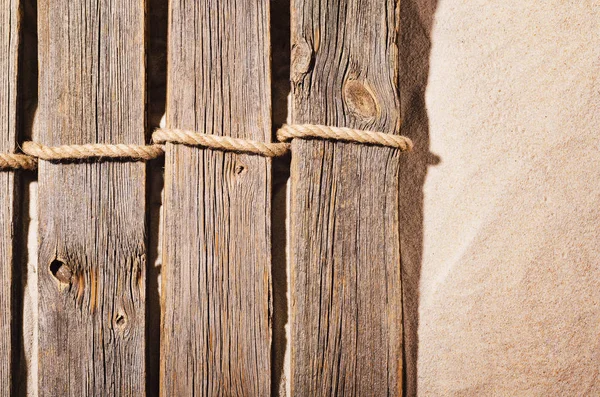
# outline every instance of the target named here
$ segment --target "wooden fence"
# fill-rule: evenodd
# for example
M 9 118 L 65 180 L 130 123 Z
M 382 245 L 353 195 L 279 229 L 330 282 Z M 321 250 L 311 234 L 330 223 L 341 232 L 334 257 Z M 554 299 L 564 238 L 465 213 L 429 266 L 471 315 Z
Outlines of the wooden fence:
M 338 395 L 365 396 L 402 395 L 403 347 L 399 220 L 398 216 L 400 152 L 391 148 L 333 141 L 294 139 L 291 145 L 287 241 L 287 271 L 273 268 L 273 256 L 284 247 L 274 245 L 272 213 L 274 162 L 271 158 L 167 143 L 165 147 L 161 289 L 160 308 L 149 304 L 148 219 L 150 175 L 162 167 L 127 161 L 39 162 L 37 171 L 39 223 L 37 388 L 39 395 L 57 396 L 116 395 L 230 395 L 265 396 L 277 394 L 283 371 L 287 394 L 297 396 Z M 153 35 L 152 12 L 158 0 L 130 2 L 47 0 L 37 1 L 37 59 L 23 59 L 23 5 L 17 0 L 0 0 L 0 153 L 16 153 L 26 137 L 50 146 L 95 143 L 144 145 L 151 140 L 146 114 L 155 96 L 147 94 L 147 63 L 148 37 Z M 272 27 L 282 15 L 272 14 L 269 0 L 181 0 L 168 3 L 167 43 L 166 70 L 166 127 L 266 142 L 274 141 L 272 66 L 282 62 L 271 57 Z M 291 122 L 328 125 L 399 134 L 401 125 L 398 92 L 399 3 L 395 0 L 292 0 L 289 17 Z M 17 319 L 22 308 L 18 282 L 23 189 L 19 185 L 23 171 L 0 170 L 0 396 L 14 395 L 20 387 L 22 350 Z M 38 62 L 36 124 L 31 138 L 22 119 L 22 76 L 27 62 Z M 283 296 L 274 292 L 274 274 L 288 274 Z M 273 326 L 288 322 L 287 337 Z M 288 348 L 286 372 L 280 352 Z

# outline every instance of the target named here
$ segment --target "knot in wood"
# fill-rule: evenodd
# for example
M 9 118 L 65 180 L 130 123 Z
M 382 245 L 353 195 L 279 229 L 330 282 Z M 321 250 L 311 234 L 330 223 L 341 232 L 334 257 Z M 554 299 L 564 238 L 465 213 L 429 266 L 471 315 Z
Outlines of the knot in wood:
M 291 56 L 291 76 L 293 81 L 297 81 L 303 77 L 310 69 L 312 64 L 313 52 L 311 46 L 301 37 L 292 47 Z
M 344 102 L 351 113 L 362 120 L 367 121 L 373 120 L 375 118 L 379 115 L 379 107 L 375 96 L 369 88 L 365 84 L 358 80 L 347 80 L 344 85 L 343 90 L 343 96 Z

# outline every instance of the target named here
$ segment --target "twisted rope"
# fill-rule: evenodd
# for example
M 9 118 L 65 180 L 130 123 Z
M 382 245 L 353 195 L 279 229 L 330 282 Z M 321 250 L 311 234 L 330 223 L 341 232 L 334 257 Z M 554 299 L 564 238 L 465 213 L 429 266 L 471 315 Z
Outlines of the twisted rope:
M 335 127 L 320 125 L 305 124 L 299 125 L 285 125 L 277 131 L 277 137 L 280 142 L 287 142 L 295 138 L 303 139 L 318 138 L 328 140 L 333 140 L 390 147 L 398 149 L 401 151 L 410 151 L 413 147 L 413 143 L 409 138 L 398 135 L 393 135 L 380 132 L 367 131 L 341 127 Z
M 253 154 L 269 157 L 277 157 L 286 154 L 290 146 L 285 143 L 266 143 L 258 141 L 206 134 L 199 133 L 194 131 L 177 129 L 165 129 L 161 128 L 156 130 L 153 134 L 153 141 L 156 143 L 163 143 L 170 142 L 194 146 L 198 146 L 215 150 L 228 151 Z
M 145 161 L 154 159 L 162 155 L 164 151 L 162 147 L 158 145 L 137 145 L 115 144 L 96 144 L 74 145 L 48 146 L 29 141 L 23 143 L 22 149 L 25 154 L 37 158 L 49 161 L 56 160 L 101 159 L 105 158 L 120 159 L 126 159 L 134 161 Z
M 16 169 L 33 170 L 37 169 L 37 160 L 33 157 L 21 154 L 0 153 L 0 171 Z
M 164 151 L 162 144 L 169 142 L 201 147 L 216 150 L 253 154 L 268 157 L 276 157 L 284 155 L 289 151 L 290 146 L 288 142 L 295 138 L 302 139 L 309 139 L 314 138 L 383 146 L 395 148 L 406 152 L 413 148 L 413 142 L 407 137 L 379 132 L 367 131 L 348 128 L 305 124 L 303 125 L 285 125 L 277 131 L 277 137 L 280 143 L 271 143 L 200 133 L 193 131 L 177 129 L 157 129 L 153 134 L 154 145 L 98 144 L 49 146 L 34 142 L 24 142 L 22 149 L 24 154 L 0 154 L 0 170 L 19 169 L 34 170 L 37 165 L 37 159 L 50 161 L 65 160 L 98 159 L 122 159 L 132 161 L 145 161 L 154 159 L 163 155 Z

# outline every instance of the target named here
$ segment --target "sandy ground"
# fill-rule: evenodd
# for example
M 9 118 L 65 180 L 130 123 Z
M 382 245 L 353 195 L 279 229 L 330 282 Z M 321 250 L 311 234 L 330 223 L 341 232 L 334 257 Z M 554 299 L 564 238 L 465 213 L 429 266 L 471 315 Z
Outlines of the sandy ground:
M 424 187 L 423 257 L 419 283 L 418 372 L 418 395 L 435 396 L 600 396 L 600 165 L 600 1 L 440 1 L 436 8 L 431 38 L 430 70 L 425 99 L 429 122 L 430 150 L 440 158 L 439 164 L 429 168 Z

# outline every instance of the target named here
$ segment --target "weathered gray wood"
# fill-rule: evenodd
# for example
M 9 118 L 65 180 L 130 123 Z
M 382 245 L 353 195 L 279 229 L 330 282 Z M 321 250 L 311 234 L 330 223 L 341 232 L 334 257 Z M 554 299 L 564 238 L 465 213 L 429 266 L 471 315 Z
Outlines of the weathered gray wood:
M 145 164 L 121 162 L 58 164 L 41 162 L 39 166 L 39 359 L 38 386 L 40 395 L 57 396 L 98 396 L 141 395 L 145 394 L 145 331 L 146 253 L 144 228 L 145 214 Z M 40 79 L 38 119 L 35 139 L 45 144 L 122 143 L 145 144 L 144 120 L 145 94 L 144 48 L 145 43 L 144 2 L 42 0 L 38 2 L 39 66 Z
M 291 363 L 291 390 L 293 396 L 385 396 L 402 394 L 402 312 L 398 203 L 399 152 L 388 148 L 320 141 L 294 140 L 292 145 L 290 221 L 291 311 L 292 330 Z M 349 1 L 294 0 L 292 4 L 292 64 L 293 122 L 333 125 L 394 133 L 399 133 L 400 115 L 397 81 L 398 67 L 397 35 L 399 27 L 398 2 L 393 0 Z
M 258 156 L 242 155 L 167 144 L 165 161 L 165 217 L 163 275 L 162 283 L 163 319 L 161 337 L 161 395 L 222 395 L 267 396 L 270 389 L 270 257 L 271 160 Z M 167 91 L 167 127 L 192 129 L 207 133 L 266 141 L 271 139 L 270 78 L 269 57 L 269 4 L 267 0 L 197 2 L 193 0 L 171 1 L 170 7 Z
M 17 191 L 16 186 L 17 179 L 13 171 L 0 171 L 0 396 L 5 397 L 11 395 L 14 362 L 13 358 L 15 350 L 13 334 L 18 330 L 13 329 L 13 321 L 15 314 L 13 309 L 14 277 L 13 271 L 16 255 L 14 241 L 16 218 Z M 0 152 L 11 153 L 16 149 L 17 127 L 16 109 L 17 103 L 17 74 L 19 33 L 18 0 L 0 0 Z

